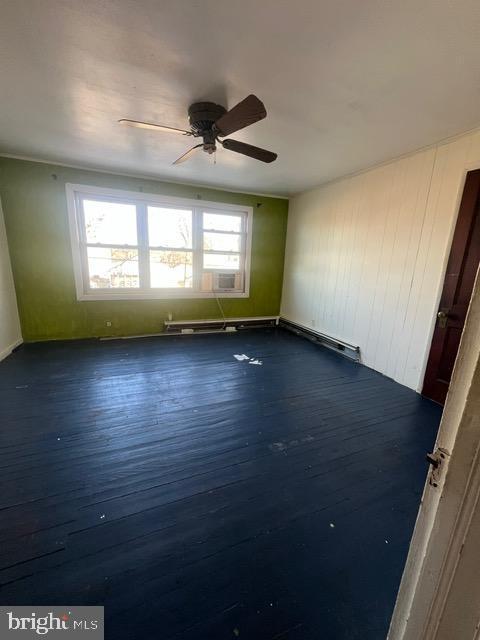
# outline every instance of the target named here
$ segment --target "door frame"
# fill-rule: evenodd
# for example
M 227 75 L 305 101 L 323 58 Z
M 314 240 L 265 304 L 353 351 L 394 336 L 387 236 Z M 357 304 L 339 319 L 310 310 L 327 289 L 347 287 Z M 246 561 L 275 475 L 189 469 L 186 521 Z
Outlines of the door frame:
M 446 244 L 442 267 L 434 305 L 427 340 L 427 346 L 425 351 L 418 385 L 415 390 L 420 394 L 423 387 L 433 336 L 437 321 L 437 313 L 440 303 L 452 244 L 459 213 L 468 172 L 480 169 L 478 161 L 464 165 L 462 170 L 455 201 L 455 214 L 451 226 Z
M 468 533 L 474 508 L 478 508 L 480 492 L 480 267 L 475 283 L 436 443 L 446 454 L 439 470 L 431 469 L 428 475 L 388 635 L 388 640 L 432 640 L 437 637 L 437 632 L 458 565 L 464 541 Z
M 441 402 L 427 392 L 425 388 L 427 375 L 431 358 L 435 359 L 434 347 L 438 349 L 438 345 L 435 340 L 442 340 L 441 334 L 437 336 L 438 322 L 438 314 L 447 286 L 447 271 L 452 260 L 452 254 L 458 257 L 458 250 L 462 245 L 462 229 L 467 228 L 468 232 L 462 258 L 462 264 L 469 246 L 469 238 L 477 219 L 477 212 L 480 196 L 480 169 L 468 169 L 463 176 L 463 188 L 459 189 L 457 211 L 454 222 L 451 227 L 448 247 L 443 266 L 443 275 L 438 294 L 438 299 L 433 318 L 433 326 L 425 363 L 421 390 L 422 396 L 426 391 L 426 397 Z M 431 369 L 436 366 L 432 364 Z M 443 307 L 446 304 L 444 300 Z M 461 274 L 463 269 L 462 265 Z M 473 292 L 473 288 L 470 297 Z

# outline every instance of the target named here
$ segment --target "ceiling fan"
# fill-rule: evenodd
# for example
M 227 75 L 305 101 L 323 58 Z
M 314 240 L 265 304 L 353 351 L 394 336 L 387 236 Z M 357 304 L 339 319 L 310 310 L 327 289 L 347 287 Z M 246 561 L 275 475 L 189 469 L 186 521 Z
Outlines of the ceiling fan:
M 135 127 L 179 134 L 199 138 L 203 138 L 203 142 L 194 146 L 172 163 L 176 165 L 189 159 L 197 149 L 203 148 L 206 153 L 211 154 L 215 152 L 218 143 L 224 148 L 250 157 L 266 163 L 272 163 L 277 157 L 276 153 L 229 138 L 223 140 L 219 140 L 266 117 L 267 113 L 263 104 L 255 95 L 251 94 L 227 112 L 223 106 L 210 102 L 198 102 L 191 105 L 188 110 L 190 131 L 162 125 L 128 119 L 120 119 L 119 123 Z

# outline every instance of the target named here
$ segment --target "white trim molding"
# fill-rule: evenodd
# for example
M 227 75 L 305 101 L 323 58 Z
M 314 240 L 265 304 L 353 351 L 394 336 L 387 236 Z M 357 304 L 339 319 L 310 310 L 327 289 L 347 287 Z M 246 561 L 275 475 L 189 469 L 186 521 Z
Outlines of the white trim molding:
M 23 344 L 23 339 L 18 339 L 13 343 L 8 346 L 1 351 L 0 352 L 0 361 L 1 361 L 8 357 L 16 348 L 22 344 Z

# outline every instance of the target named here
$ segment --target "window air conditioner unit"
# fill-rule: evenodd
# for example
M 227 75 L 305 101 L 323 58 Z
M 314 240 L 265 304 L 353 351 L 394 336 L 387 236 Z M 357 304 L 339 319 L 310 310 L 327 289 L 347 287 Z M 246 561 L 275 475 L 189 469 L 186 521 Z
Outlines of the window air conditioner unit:
M 216 272 L 213 275 L 213 286 L 214 290 L 219 291 L 236 291 L 235 282 L 235 278 L 236 274 L 231 272 L 228 273 Z

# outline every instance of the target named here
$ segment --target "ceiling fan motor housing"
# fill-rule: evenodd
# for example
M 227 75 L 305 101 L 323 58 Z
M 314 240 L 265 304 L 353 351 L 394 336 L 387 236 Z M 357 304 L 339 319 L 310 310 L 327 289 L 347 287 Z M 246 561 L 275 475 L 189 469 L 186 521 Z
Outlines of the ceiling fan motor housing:
M 189 120 L 192 131 L 194 135 L 201 136 L 212 132 L 213 125 L 220 117 L 226 113 L 226 109 L 222 106 L 211 102 L 199 102 L 191 105 L 188 110 Z

